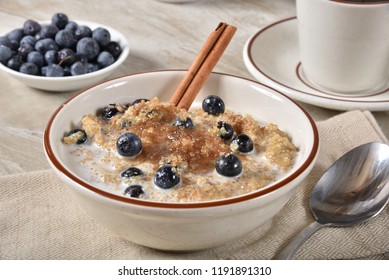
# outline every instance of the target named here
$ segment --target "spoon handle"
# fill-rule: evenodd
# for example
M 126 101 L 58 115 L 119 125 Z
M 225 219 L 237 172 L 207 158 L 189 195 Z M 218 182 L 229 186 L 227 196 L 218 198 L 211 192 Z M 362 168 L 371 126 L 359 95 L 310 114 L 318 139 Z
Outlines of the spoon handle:
M 288 260 L 292 258 L 293 256 L 304 242 L 315 232 L 321 228 L 325 226 L 326 225 L 321 224 L 316 221 L 314 221 L 293 238 L 292 240 L 285 248 L 281 250 L 279 254 L 275 256 L 274 260 Z

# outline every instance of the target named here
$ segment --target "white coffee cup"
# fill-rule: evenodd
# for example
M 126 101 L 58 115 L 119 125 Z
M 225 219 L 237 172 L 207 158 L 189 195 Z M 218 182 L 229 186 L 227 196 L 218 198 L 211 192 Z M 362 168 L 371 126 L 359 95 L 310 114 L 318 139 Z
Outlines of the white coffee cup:
M 364 2 L 354 3 L 350 1 L 318 0 L 296 0 L 300 55 L 303 72 L 307 80 L 313 85 L 323 89 L 343 93 L 354 93 L 378 91 L 389 86 L 389 1 Z

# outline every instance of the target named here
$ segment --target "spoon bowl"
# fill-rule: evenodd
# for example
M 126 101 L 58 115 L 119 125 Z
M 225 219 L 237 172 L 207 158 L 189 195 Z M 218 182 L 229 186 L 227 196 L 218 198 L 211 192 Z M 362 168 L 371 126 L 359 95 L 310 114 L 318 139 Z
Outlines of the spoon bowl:
M 385 144 L 377 142 L 372 142 L 356 147 L 341 157 L 327 170 L 314 187 L 311 194 L 309 203 L 311 212 L 316 220 L 296 236 L 276 257 L 276 259 L 290 259 L 306 239 L 319 229 L 326 226 L 349 226 L 369 220 L 379 214 L 384 208 L 388 201 L 389 195 L 389 146 Z

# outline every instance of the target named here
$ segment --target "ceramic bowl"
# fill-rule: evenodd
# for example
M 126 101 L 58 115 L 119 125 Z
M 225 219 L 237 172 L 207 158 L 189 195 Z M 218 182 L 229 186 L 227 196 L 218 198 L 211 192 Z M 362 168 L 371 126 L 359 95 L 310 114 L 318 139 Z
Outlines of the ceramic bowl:
M 32 75 L 24 74 L 9 68 L 0 63 L 0 69 L 30 87 L 42 90 L 54 92 L 70 91 L 82 89 L 96 84 L 112 74 L 127 58 L 130 50 L 128 42 L 125 36 L 121 33 L 113 28 L 97 23 L 92 22 L 75 20 L 76 23 L 80 25 L 85 25 L 89 27 L 93 30 L 98 27 L 102 27 L 106 29 L 110 32 L 112 41 L 118 42 L 122 49 L 122 53 L 121 54 L 112 65 L 94 72 L 77 76 L 53 77 L 36 76 Z M 49 24 L 51 21 L 44 21 L 39 24 Z
M 184 75 L 185 71 L 168 70 L 128 75 L 102 83 L 79 93 L 58 108 L 48 122 L 44 135 L 44 146 L 47 159 L 60 178 L 65 182 L 74 193 L 81 206 L 89 213 L 91 217 L 118 235 L 135 243 L 162 250 L 180 251 L 197 250 L 218 246 L 243 236 L 257 228 L 276 214 L 292 196 L 296 187 L 310 172 L 317 157 L 319 145 L 318 132 L 314 122 L 307 112 L 289 98 L 267 86 L 244 78 L 217 73 L 212 73 L 197 97 L 192 106 L 201 106 L 201 101 L 208 95 L 217 93 L 224 101 L 227 108 L 236 112 L 247 113 L 264 122 L 277 124 L 279 128 L 287 132 L 299 150 L 295 164 L 287 174 L 272 184 L 254 192 L 232 198 L 194 203 L 167 203 L 147 201 L 116 195 L 98 188 L 85 177 L 77 165 L 71 163 L 70 157 L 61 140 L 63 136 L 71 127 L 80 125 L 80 120 L 85 114 L 94 113 L 107 104 L 118 102 L 130 102 L 139 98 L 151 98 L 156 96 L 162 101 L 168 101 Z

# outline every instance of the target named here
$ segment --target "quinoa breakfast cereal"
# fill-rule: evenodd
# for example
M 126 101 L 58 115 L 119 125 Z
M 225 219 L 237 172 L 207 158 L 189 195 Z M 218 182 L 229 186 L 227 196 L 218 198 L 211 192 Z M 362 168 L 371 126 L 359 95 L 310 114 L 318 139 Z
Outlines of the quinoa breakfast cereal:
M 226 109 L 223 101 L 219 96 L 212 95 L 205 98 L 200 108 L 180 109 L 169 103 L 164 103 L 155 98 L 150 100 L 140 99 L 128 104 L 109 104 L 97 113 L 83 116 L 80 127 L 71 130 L 62 138 L 73 158 L 89 176 L 88 181 L 109 192 L 138 199 L 165 202 L 196 202 L 220 199 L 241 195 L 257 190 L 275 181 L 289 170 L 293 164 L 298 150 L 286 133 L 280 130 L 276 124 L 262 124 L 249 115 L 243 115 Z

